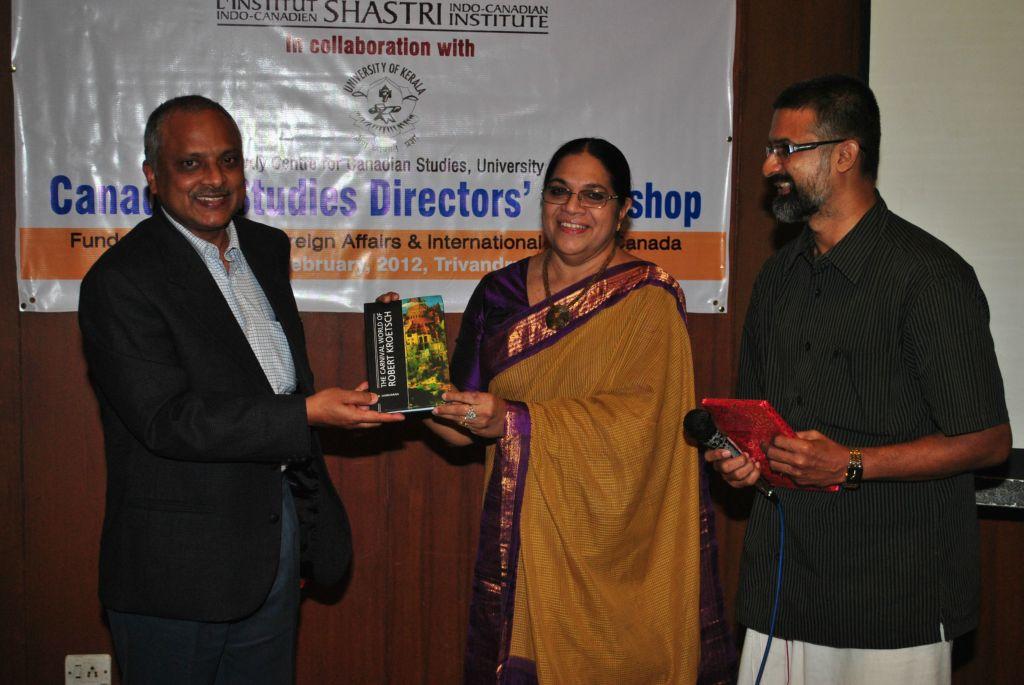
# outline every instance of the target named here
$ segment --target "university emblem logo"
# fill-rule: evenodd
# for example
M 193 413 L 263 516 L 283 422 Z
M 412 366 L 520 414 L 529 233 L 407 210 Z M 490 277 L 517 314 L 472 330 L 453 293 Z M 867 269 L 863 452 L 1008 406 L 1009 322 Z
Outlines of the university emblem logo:
M 418 76 L 409 69 L 395 63 L 379 62 L 360 70 L 346 83 L 345 90 L 350 95 L 351 116 L 361 127 L 379 137 L 384 136 L 397 140 L 402 138 L 407 146 L 415 143 L 415 127 L 420 119 L 414 114 L 421 96 L 426 90 Z

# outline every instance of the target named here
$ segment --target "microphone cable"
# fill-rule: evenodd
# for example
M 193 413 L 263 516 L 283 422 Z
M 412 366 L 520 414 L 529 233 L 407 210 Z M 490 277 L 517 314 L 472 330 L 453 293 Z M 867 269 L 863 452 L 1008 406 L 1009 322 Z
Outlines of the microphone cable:
M 768 636 L 755 681 L 755 685 L 760 685 L 763 674 L 769 654 L 775 632 L 781 593 L 784 553 L 785 529 L 783 509 L 780 498 L 776 497 L 774 501 L 779 521 L 779 529 L 778 558 L 774 594 L 771 611 Z
M 761 478 L 753 486 L 759 494 L 775 505 L 779 521 L 778 558 L 774 593 L 770 618 L 768 636 L 754 685 L 760 685 L 775 631 L 780 602 L 784 556 L 785 526 L 782 504 L 774 488 Z M 705 449 L 725 450 L 733 456 L 740 456 L 743 452 L 732 440 L 718 431 L 713 418 L 707 409 L 692 409 L 684 417 L 684 432 Z

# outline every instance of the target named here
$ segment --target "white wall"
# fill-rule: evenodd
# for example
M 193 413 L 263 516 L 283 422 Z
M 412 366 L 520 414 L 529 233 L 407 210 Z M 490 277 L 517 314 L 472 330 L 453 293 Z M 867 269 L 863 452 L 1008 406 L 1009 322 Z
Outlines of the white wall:
M 993 334 L 1005 384 L 1016 448 L 1024 444 L 1024 175 L 1024 0 L 874 0 L 871 5 L 870 83 L 878 99 L 883 120 L 879 188 L 891 209 L 945 241 L 974 266 L 990 303 Z

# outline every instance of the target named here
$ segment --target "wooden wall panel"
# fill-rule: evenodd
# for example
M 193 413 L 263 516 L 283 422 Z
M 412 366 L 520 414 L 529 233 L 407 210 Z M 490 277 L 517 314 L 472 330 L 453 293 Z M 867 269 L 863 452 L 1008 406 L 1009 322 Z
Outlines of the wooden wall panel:
M 1024 510 L 981 509 L 980 514 L 981 563 L 982 588 L 979 627 L 974 633 L 954 644 L 953 685 L 1011 684 L 1021 682 L 1019 657 L 1024 639 L 1024 592 L 1021 588 L 1021 565 L 1024 558 Z
M 0 657 L 10 682 L 59 682 L 64 653 L 111 651 L 96 595 L 96 571 L 104 479 L 101 436 L 96 405 L 87 384 L 75 317 L 71 314 L 18 314 L 14 282 L 13 151 L 11 80 L 0 91 L 1 144 L 8 161 L 0 171 L 0 339 L 0 551 L 4 554 L 0 583 Z M 478 451 L 444 449 L 411 422 L 404 427 L 360 434 L 328 433 L 324 440 L 329 469 L 349 509 L 357 555 L 349 583 L 342 589 L 308 588 L 302 611 L 297 669 L 298 683 L 453 683 L 459 679 L 483 478 Z M 792 0 L 782 12 L 777 4 L 739 0 L 735 74 L 734 181 L 730 310 L 725 316 L 695 315 L 690 318 L 698 396 L 732 394 L 739 336 L 753 279 L 761 264 L 784 239 L 765 210 L 767 189 L 760 172 L 773 98 L 789 82 L 827 71 L 859 72 L 866 59 L 867 0 Z M 1021 520 L 982 520 L 984 590 L 982 627 L 954 677 L 957 683 L 1009 683 L 1024 612 L 1015 574 L 1022 552 Z M 303 315 L 317 384 L 352 386 L 364 376 L 359 315 L 307 314 Z M 739 555 L 750 497 L 713 481 L 726 597 L 730 608 L 736 587 Z M 4 47 L 10 48 L 10 0 L 0 0 L 0 31 Z M 459 316 L 448 316 L 450 338 L 457 330 Z
M 442 445 L 413 418 L 401 425 L 353 436 L 340 432 L 327 433 L 324 441 L 329 467 L 350 512 L 357 558 L 343 598 L 315 593 L 303 606 L 298 669 L 300 683 L 332 682 L 333 677 L 344 677 L 344 682 L 443 683 L 459 681 L 468 605 L 468 594 L 481 497 L 483 475 L 479 449 L 453 449 Z M 305 314 L 304 319 L 318 385 L 354 386 L 364 376 L 361 315 Z M 461 316 L 449 315 L 445 321 L 452 344 Z
M 14 166 L 12 136 L 13 129 L 11 80 L 6 78 L 0 88 L 0 172 L 0 569 L 0 663 L 5 665 L 5 677 L 12 682 L 26 682 L 24 621 L 25 609 L 24 544 L 21 435 L 22 428 L 21 413 L 20 320 L 14 265 L 15 261 L 14 222 Z M 0 2 L 0 54 L 10 54 L 11 16 L 9 0 Z
M 88 382 L 75 313 L 22 315 L 22 445 L 24 477 L 24 554 L 26 577 L 25 618 L 26 656 L 29 682 L 61 682 L 65 653 L 110 653 L 110 639 L 101 622 L 102 615 L 97 596 L 98 547 L 104 507 L 105 471 L 98 409 Z

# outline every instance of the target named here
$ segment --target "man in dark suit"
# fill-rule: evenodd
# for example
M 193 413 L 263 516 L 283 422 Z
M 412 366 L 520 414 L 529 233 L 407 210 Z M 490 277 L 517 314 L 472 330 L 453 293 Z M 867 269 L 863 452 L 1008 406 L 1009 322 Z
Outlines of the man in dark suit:
M 156 203 L 154 213 L 102 256 L 82 281 L 79 314 L 85 352 L 101 412 L 107 463 L 107 491 L 100 559 L 100 591 L 126 683 L 279 683 L 293 680 L 300 574 L 326 586 L 341 581 L 351 558 L 350 532 L 344 509 L 328 475 L 314 427 L 366 428 L 401 419 L 367 409 L 377 399 L 363 388 L 314 390 L 302 326 L 289 283 L 289 240 L 283 232 L 239 217 L 245 198 L 242 140 L 236 123 L 220 105 L 199 95 L 167 100 L 150 115 L 146 128 L 144 172 Z

